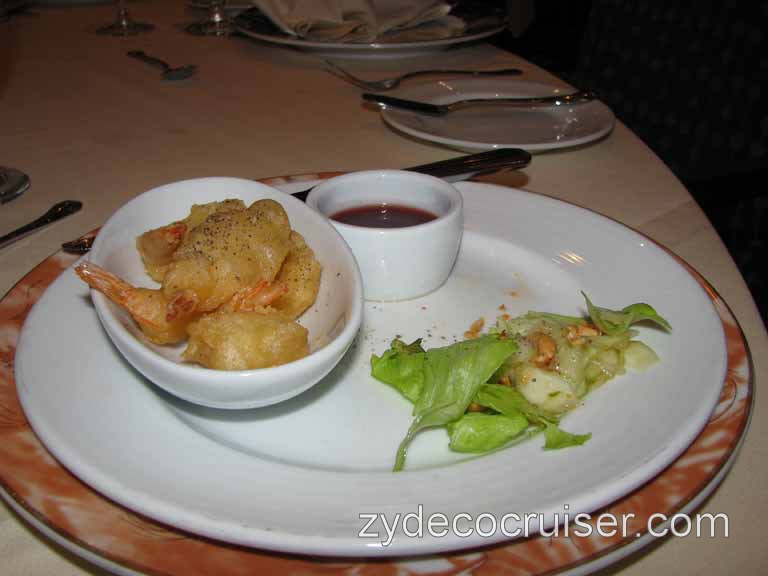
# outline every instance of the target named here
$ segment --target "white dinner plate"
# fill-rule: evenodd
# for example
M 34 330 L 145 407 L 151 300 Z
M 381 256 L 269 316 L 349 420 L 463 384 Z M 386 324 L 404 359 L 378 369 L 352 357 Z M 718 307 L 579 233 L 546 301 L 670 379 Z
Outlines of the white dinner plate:
M 473 152 L 507 147 L 522 148 L 532 152 L 571 147 L 593 142 L 609 134 L 615 125 L 615 116 L 608 106 L 598 100 L 567 106 L 540 106 L 528 108 L 509 107 L 499 104 L 476 106 L 460 109 L 443 116 L 431 116 L 392 107 L 383 108 L 381 114 L 384 121 L 396 130 L 420 139 L 438 143 L 461 150 Z M 392 94 L 397 97 L 436 104 L 446 104 L 465 99 L 543 96 L 548 96 L 572 91 L 566 88 L 511 78 L 498 77 L 494 78 L 458 78 L 406 86 Z
M 354 42 L 325 42 L 309 40 L 288 34 L 279 29 L 265 16 L 255 10 L 245 12 L 241 12 L 235 20 L 235 27 L 238 32 L 250 38 L 275 45 L 304 50 L 331 57 L 348 58 L 397 58 L 417 56 L 488 38 L 504 30 L 506 26 L 502 19 L 489 15 L 476 17 L 476 21 L 468 20 L 466 32 L 453 37 L 428 40 L 401 42 L 389 42 L 385 41 L 368 43 Z
M 555 199 L 497 186 L 463 182 L 466 230 L 456 269 L 444 288 L 417 300 L 393 304 L 367 303 L 365 325 L 347 357 L 326 380 L 293 400 L 266 409 L 226 412 L 195 407 L 167 396 L 130 369 L 100 328 L 85 287 L 69 268 L 55 281 L 30 312 L 21 334 L 15 364 L 19 396 L 32 427 L 56 458 L 86 483 L 126 507 L 170 525 L 212 538 L 272 550 L 328 555 L 371 556 L 419 554 L 471 547 L 505 539 L 504 533 L 430 536 L 425 523 L 434 512 L 447 517 L 539 513 L 548 525 L 557 514 L 594 511 L 638 487 L 671 463 L 690 444 L 707 420 L 721 391 L 726 362 L 723 328 L 708 296 L 693 277 L 662 248 L 614 221 Z M 438 346 L 456 340 L 480 316 L 491 322 L 503 304 L 512 315 L 532 309 L 571 314 L 583 313 L 580 289 L 602 306 L 618 307 L 641 300 L 652 304 L 673 324 L 671 334 L 643 326 L 640 337 L 657 351 L 662 361 L 645 373 L 628 373 L 589 395 L 584 405 L 563 419 L 563 428 L 576 433 L 593 432 L 586 446 L 545 453 L 540 437 L 487 456 L 471 458 L 450 453 L 443 429 L 419 435 L 411 448 L 406 472 L 390 473 L 396 448 L 409 425 L 411 406 L 393 390 L 369 377 L 370 353 L 381 353 L 396 334 L 407 340 L 423 337 L 427 346 Z M 399 530 L 390 545 L 379 522 L 380 539 L 360 538 L 367 514 L 384 514 L 387 521 L 420 511 L 425 524 L 423 537 L 411 538 Z
M 68 5 L 75 6 L 80 6 L 113 3 L 113 0 L 34 0 L 33 4 L 44 6 L 64 6 Z

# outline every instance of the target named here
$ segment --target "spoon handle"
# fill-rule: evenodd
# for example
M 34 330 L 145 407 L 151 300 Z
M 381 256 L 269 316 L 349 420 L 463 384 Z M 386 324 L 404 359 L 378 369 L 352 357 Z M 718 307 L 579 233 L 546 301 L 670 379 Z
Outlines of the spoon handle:
M 158 58 L 153 57 L 148 55 L 145 52 L 138 50 L 127 52 L 127 55 L 147 63 L 156 67 L 164 71 L 168 71 L 171 66 L 164 61 Z
M 0 248 L 4 247 L 34 231 L 49 224 L 59 220 L 78 211 L 82 208 L 82 203 L 78 201 L 66 200 L 56 204 L 40 217 L 33 221 L 1 237 L 0 238 Z

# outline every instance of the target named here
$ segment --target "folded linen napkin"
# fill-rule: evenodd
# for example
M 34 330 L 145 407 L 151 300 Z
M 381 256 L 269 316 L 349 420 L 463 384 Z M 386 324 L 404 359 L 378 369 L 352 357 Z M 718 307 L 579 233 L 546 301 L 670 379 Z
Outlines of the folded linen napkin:
M 436 0 L 251 0 L 253 4 L 277 26 L 286 33 L 309 40 L 331 42 L 372 42 L 376 41 L 399 42 L 420 41 L 452 37 L 461 34 L 465 26 L 463 20 L 449 14 L 451 7 L 447 2 Z

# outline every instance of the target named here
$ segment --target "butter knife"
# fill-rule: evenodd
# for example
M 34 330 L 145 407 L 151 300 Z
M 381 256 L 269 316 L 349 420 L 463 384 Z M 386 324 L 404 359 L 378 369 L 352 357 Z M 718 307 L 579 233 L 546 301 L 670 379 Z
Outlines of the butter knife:
M 404 109 L 435 116 L 442 116 L 461 108 L 480 105 L 500 105 L 520 107 L 560 106 L 573 105 L 589 102 L 596 99 L 597 95 L 590 91 L 579 91 L 574 93 L 537 97 L 481 98 L 466 99 L 444 104 L 435 104 L 398 98 L 379 94 L 367 93 L 362 94 L 363 100 L 375 102 L 381 105 Z

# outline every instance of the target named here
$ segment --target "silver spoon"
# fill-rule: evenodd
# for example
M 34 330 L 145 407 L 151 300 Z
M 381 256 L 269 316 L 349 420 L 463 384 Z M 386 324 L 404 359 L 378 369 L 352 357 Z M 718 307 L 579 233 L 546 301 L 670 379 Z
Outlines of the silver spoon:
M 82 208 L 82 203 L 78 201 L 66 200 L 56 204 L 40 217 L 33 221 L 1 237 L 0 238 L 0 248 L 4 247 L 27 235 L 36 230 L 61 219 L 78 211 Z
M 158 58 L 146 54 L 144 51 L 128 51 L 127 56 L 135 58 L 149 64 L 162 70 L 162 79 L 169 81 L 176 81 L 186 79 L 192 76 L 197 69 L 197 65 L 190 65 L 178 67 L 172 67 L 164 61 Z
M 0 166 L 0 204 L 4 204 L 11 201 L 20 196 L 30 187 L 30 180 L 27 175 L 15 169 Z
M 323 60 L 328 67 L 327 71 L 332 74 L 354 85 L 367 91 L 374 92 L 390 90 L 396 88 L 403 80 L 424 75 L 459 75 L 482 76 L 517 76 L 523 74 L 520 69 L 473 70 L 461 69 L 445 69 L 421 70 L 407 73 L 397 77 L 390 78 L 379 80 L 364 80 L 353 75 L 329 60 Z

